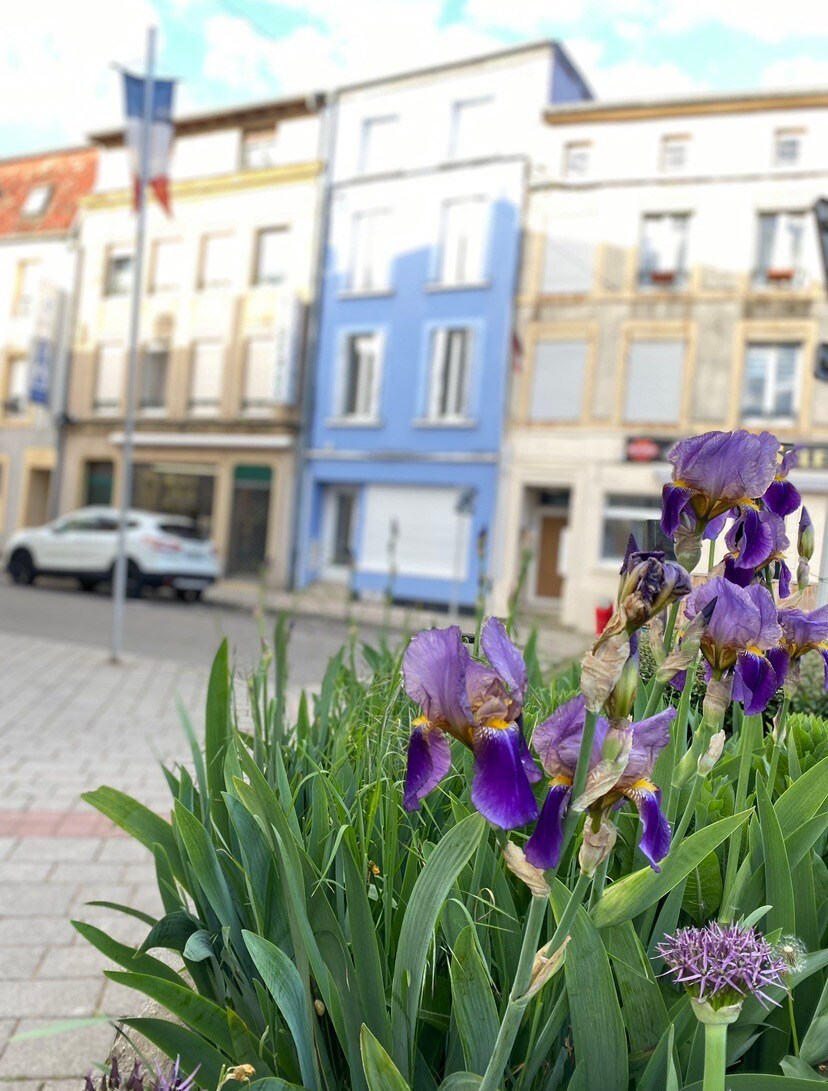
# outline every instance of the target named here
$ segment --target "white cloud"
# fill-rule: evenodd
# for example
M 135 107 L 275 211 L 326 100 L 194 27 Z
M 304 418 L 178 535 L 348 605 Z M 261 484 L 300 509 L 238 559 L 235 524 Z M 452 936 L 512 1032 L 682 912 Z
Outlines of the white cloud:
M 776 0 L 691 0 L 671 0 L 659 9 L 663 14 L 658 21 L 659 29 L 674 33 L 679 33 L 702 25 L 730 27 L 752 37 L 768 43 L 776 43 L 799 37 L 810 39 L 828 36 L 828 5 L 822 0 L 785 0 L 784 4 Z
M 441 0 L 361 0 L 360 4 L 347 5 L 329 0 L 308 0 L 300 9 L 321 24 L 299 27 L 278 42 L 263 38 L 246 21 L 222 14 L 207 20 L 204 27 L 206 50 L 203 68 L 205 75 L 244 95 L 257 95 L 299 91 L 357 81 L 503 48 L 502 41 L 490 33 L 465 25 L 440 26 Z M 298 6 L 298 0 L 289 0 L 279 6 Z
M 147 28 L 157 18 L 150 0 L 119 0 L 115 18 L 110 0 L 84 0 L 76 5 L 60 0 L 27 0 L 24 11 L 12 20 L 8 12 L 6 22 L 14 31 L 0 40 L 0 125 L 25 130 L 33 147 L 53 142 L 80 142 L 88 131 L 117 122 L 122 113 L 121 85 L 111 62 L 141 65 Z M 7 148 L 4 153 L 13 155 L 16 149 Z
M 828 87 L 828 61 L 805 56 L 784 58 L 772 63 L 763 70 L 761 78 L 762 86 L 769 88 L 796 87 L 803 88 Z
M 709 88 L 707 84 L 692 77 L 676 65 L 668 61 L 650 62 L 633 57 L 629 60 L 613 64 L 605 61 L 605 47 L 594 39 L 574 39 L 565 42 L 567 50 L 586 77 L 598 99 L 635 99 L 703 92 Z
M 511 3 L 505 3 L 501 0 L 466 0 L 465 19 L 481 27 L 530 36 L 538 35 L 556 24 L 570 25 L 581 19 L 587 10 L 586 0 L 521 0 Z

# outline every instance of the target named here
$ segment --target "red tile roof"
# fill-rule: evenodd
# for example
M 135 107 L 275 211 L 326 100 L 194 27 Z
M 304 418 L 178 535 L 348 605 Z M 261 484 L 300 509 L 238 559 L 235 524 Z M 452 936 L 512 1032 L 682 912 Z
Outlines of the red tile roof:
M 67 231 L 73 223 L 80 198 L 91 191 L 95 181 L 98 151 L 91 147 L 29 156 L 0 162 L 0 237 L 19 234 L 34 235 Z M 25 215 L 23 209 L 30 192 L 39 185 L 52 187 L 48 202 L 41 215 Z

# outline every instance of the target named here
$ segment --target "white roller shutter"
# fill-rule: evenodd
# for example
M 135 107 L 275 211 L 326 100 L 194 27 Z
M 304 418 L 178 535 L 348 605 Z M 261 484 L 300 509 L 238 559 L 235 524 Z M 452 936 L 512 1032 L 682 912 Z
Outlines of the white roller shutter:
M 387 572 L 389 566 L 388 545 L 394 521 L 398 528 L 397 551 L 397 571 L 402 576 L 411 576 L 463 580 L 467 577 L 470 518 L 468 514 L 458 515 L 456 508 L 462 490 L 452 488 L 403 486 L 367 486 L 365 493 L 365 512 L 361 554 L 358 567 L 367 572 Z

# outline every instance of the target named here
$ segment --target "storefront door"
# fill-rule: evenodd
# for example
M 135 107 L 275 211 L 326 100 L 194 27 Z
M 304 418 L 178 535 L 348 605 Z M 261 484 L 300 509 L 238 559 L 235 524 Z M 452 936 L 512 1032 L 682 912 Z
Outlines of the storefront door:
M 554 514 L 538 513 L 538 542 L 536 564 L 535 594 L 537 598 L 559 599 L 562 593 L 564 576 L 564 563 L 563 548 L 567 516 L 562 514 Z
M 231 576 L 258 576 L 265 561 L 267 541 L 272 479 L 272 469 L 262 466 L 240 466 L 235 469 L 230 536 L 227 563 L 227 574 Z

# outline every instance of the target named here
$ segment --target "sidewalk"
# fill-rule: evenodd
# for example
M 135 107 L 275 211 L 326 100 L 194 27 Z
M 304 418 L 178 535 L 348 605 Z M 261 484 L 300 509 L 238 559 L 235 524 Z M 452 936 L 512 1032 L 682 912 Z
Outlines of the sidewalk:
M 169 793 L 157 760 L 180 760 L 187 752 L 174 697 L 178 693 L 198 730 L 202 728 L 208 664 L 203 669 L 160 660 L 132 658 L 115 667 L 100 649 L 0 633 L 0 689 L 4 696 L 0 717 L 0 1089 L 28 1091 L 79 1091 L 82 1076 L 93 1063 L 104 1061 L 114 1034 L 107 1024 L 20 1042 L 10 1041 L 18 1033 L 97 1014 L 134 1014 L 142 1007 L 139 995 L 110 984 L 101 976 L 106 961 L 76 933 L 69 923 L 73 917 L 102 927 L 125 943 L 142 940 L 147 926 L 121 914 L 84 904 L 93 899 L 135 905 L 149 912 L 160 911 L 151 858 L 143 848 L 118 832 L 80 800 L 80 793 L 105 782 L 128 792 L 158 811 L 169 810 Z
M 402 634 L 424 628 L 449 625 L 455 621 L 446 611 L 410 606 L 390 605 L 377 601 L 349 600 L 345 584 L 317 582 L 302 590 L 293 592 L 268 589 L 252 581 L 223 579 L 205 592 L 205 600 L 222 606 L 248 610 L 259 608 L 271 613 L 285 612 L 325 619 L 329 619 Z M 524 640 L 533 627 L 537 627 L 539 654 L 546 665 L 580 657 L 591 642 L 588 636 L 562 626 L 552 613 L 521 614 L 518 619 L 519 637 Z M 470 614 L 463 614 L 458 623 L 465 629 L 473 628 L 474 621 Z

